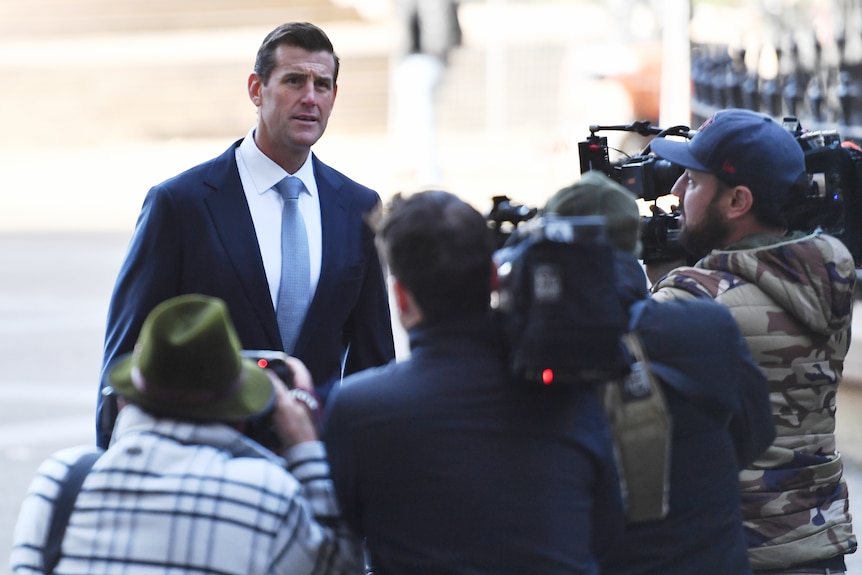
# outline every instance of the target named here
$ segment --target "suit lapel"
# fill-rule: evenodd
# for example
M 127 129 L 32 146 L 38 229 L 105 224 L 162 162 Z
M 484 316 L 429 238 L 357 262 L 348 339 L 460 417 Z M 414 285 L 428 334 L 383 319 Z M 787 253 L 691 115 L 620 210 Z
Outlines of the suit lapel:
M 215 161 L 204 182 L 212 191 L 205 200 L 218 236 L 227 255 L 236 272 L 239 282 L 258 317 L 269 339 L 278 344 L 272 349 L 280 349 L 281 343 L 275 312 L 273 308 L 256 234 L 237 168 L 235 153 L 240 142 L 237 142 Z

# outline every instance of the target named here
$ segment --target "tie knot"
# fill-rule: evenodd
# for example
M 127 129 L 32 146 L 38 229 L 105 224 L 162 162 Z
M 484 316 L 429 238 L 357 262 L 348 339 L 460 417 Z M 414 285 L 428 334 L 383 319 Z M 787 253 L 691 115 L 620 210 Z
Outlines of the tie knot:
M 274 186 L 276 190 L 285 200 L 290 199 L 297 199 L 304 186 L 302 180 L 297 177 L 291 176 L 286 176 Z

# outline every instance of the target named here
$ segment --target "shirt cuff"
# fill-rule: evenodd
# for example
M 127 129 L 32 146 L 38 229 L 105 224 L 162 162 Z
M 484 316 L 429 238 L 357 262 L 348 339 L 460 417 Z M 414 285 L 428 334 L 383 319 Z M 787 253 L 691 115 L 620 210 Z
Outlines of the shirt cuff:
M 324 443 L 319 441 L 308 441 L 297 444 L 287 449 L 282 455 L 287 463 L 287 467 L 296 478 L 301 480 L 305 476 L 320 476 L 321 472 L 328 476 L 328 467 L 326 457 L 326 451 Z

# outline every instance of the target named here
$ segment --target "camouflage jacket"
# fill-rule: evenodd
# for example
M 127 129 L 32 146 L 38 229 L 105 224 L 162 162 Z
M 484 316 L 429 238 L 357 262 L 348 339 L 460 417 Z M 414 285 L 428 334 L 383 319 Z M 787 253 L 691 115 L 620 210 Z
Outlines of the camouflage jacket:
M 835 446 L 835 398 L 850 340 L 855 272 L 853 259 L 841 241 L 824 234 L 799 235 L 777 241 L 762 237 L 748 238 L 728 251 L 713 251 L 693 266 L 675 269 L 652 286 L 653 297 L 661 300 L 694 297 L 710 297 L 727 306 L 738 323 L 752 355 L 767 376 L 777 439 L 754 463 L 741 472 L 742 508 L 751 564 L 754 569 L 780 569 L 854 552 L 857 544 L 852 531 L 847 490 L 841 457 Z

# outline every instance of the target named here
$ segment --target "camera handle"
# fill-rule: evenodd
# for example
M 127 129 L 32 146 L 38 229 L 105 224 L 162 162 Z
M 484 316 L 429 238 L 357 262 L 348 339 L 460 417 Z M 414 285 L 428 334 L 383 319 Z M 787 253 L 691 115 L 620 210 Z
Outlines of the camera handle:
M 677 136 L 683 137 L 687 139 L 691 139 L 695 132 L 689 126 L 681 125 L 672 126 L 668 128 L 660 128 L 656 126 L 652 126 L 650 120 L 642 120 L 623 125 L 611 125 L 607 126 L 597 125 L 589 125 L 590 136 L 590 140 L 598 140 L 596 133 L 600 131 L 617 131 L 632 132 L 644 137 L 648 137 L 652 136 L 656 137 Z M 643 156 L 650 153 L 650 145 L 648 142 L 639 155 Z

